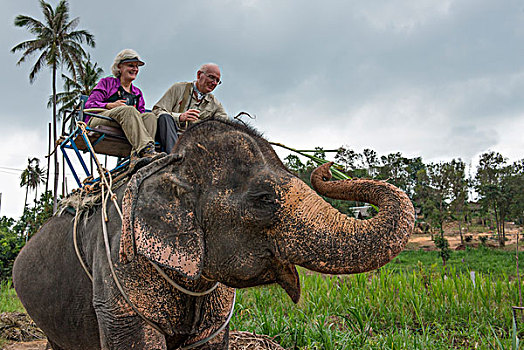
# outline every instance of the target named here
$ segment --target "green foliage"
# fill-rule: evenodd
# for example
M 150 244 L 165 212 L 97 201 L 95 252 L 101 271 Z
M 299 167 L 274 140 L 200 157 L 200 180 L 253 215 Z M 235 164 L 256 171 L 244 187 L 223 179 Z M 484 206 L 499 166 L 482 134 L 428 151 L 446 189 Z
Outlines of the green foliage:
M 5 280 L 10 278 L 14 261 L 20 250 L 24 246 L 26 241 L 35 234 L 38 230 L 52 215 L 53 197 L 49 191 L 41 195 L 40 199 L 33 208 L 25 208 L 24 212 L 20 219 L 16 222 L 12 218 L 0 217 L 0 280 Z
M 13 288 L 12 283 L 9 279 L 5 281 L 0 281 L 0 313 L 5 312 L 23 312 L 25 311 Z
M 23 236 L 29 238 L 36 233 L 41 226 L 52 216 L 53 210 L 53 198 L 50 191 L 42 194 L 39 201 L 34 204 L 36 205 L 32 208 L 26 208 L 22 216 L 18 221 L 14 227 L 14 231 Z
M 446 266 L 446 261 L 450 259 L 451 254 L 451 250 L 449 248 L 449 243 L 447 239 L 440 235 L 435 235 L 433 239 L 435 245 L 439 250 L 439 254 L 442 260 L 444 266 L 445 264 Z
M 475 178 L 475 188 L 481 197 L 479 201 L 483 207 L 485 212 L 492 215 L 496 223 L 498 237 L 500 245 L 504 245 L 504 238 L 502 234 L 502 225 L 507 216 L 509 195 L 508 191 L 504 189 L 510 169 L 506 168 L 506 159 L 500 154 L 496 152 L 489 152 L 481 155 Z
M 18 253 L 24 244 L 23 238 L 19 235 L 12 229 L 14 225 L 14 221 L 10 218 L 2 217 L 0 220 L 0 280 L 3 280 L 9 278 L 11 274 L 12 265 Z
M 284 165 L 291 171 L 298 174 L 303 173 L 306 171 L 306 167 L 301 161 L 299 157 L 293 154 L 289 154 L 284 160 Z
M 507 207 L 508 219 L 511 218 L 522 226 L 524 222 L 524 159 L 514 162 L 507 170 L 508 176 L 505 176 L 503 182 L 503 191 L 506 193 L 505 198 L 508 202 Z

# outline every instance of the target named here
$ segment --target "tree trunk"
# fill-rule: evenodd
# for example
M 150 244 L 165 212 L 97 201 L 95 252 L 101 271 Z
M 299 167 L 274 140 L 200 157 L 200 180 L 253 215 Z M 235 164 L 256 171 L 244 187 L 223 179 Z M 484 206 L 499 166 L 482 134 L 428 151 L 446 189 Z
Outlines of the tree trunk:
M 25 195 L 24 208 L 24 214 L 27 206 L 27 202 L 28 192 L 29 184 L 26 184 L 26 191 Z
M 48 145 L 47 162 L 46 177 L 45 186 L 45 190 L 46 194 L 48 190 L 49 177 L 50 167 L 50 163 L 51 157 L 50 159 L 51 145 L 51 123 L 48 123 Z
M 57 126 L 56 103 L 56 64 L 54 62 L 52 72 L 53 70 L 53 75 L 52 79 L 53 83 L 52 90 L 53 88 L 53 142 L 54 140 L 53 149 L 56 145 L 57 137 Z M 58 186 L 59 176 L 59 167 L 56 150 L 53 154 L 55 175 L 54 176 L 53 201 L 53 213 L 55 213 L 57 209 Z
M 461 220 L 459 218 L 458 223 L 458 228 L 460 237 L 461 245 L 464 245 L 464 241 L 463 237 L 461 224 Z
M 494 206 L 495 214 L 495 218 L 497 233 L 498 238 L 500 247 L 501 246 L 505 246 L 505 242 L 502 235 L 501 228 L 500 218 L 499 216 L 500 214 L 496 204 L 495 202 Z

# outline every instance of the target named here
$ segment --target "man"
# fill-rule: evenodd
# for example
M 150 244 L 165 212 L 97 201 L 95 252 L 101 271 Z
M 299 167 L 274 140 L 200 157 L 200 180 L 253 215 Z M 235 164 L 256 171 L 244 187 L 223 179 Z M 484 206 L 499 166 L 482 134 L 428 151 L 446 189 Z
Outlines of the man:
M 178 135 L 184 132 L 190 124 L 209 118 L 229 119 L 222 105 L 211 92 L 221 83 L 221 75 L 219 67 L 216 64 L 208 63 L 201 66 L 197 73 L 197 79 L 192 82 L 182 82 L 176 83 L 170 87 L 160 100 L 154 106 L 152 112 L 158 116 L 157 139 L 161 146 L 162 151 L 169 153 L 178 139 Z

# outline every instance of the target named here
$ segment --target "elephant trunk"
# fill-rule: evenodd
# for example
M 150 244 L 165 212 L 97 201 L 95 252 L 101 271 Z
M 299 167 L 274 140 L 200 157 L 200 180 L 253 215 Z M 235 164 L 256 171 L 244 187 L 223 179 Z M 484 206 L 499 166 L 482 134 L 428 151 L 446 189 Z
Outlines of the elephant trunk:
M 383 181 L 371 180 L 346 180 L 329 182 L 331 175 L 329 168 L 332 163 L 327 163 L 315 170 L 311 176 L 311 183 L 320 194 L 335 199 L 360 201 L 377 205 L 380 213 L 368 220 L 358 220 L 340 213 L 300 180 L 293 178 L 282 192 L 281 226 L 273 233 L 282 236 L 277 238 L 279 253 L 288 262 L 302 266 L 315 271 L 331 274 L 344 274 L 359 273 L 379 268 L 387 263 L 400 253 L 406 244 L 414 226 L 414 210 L 411 202 L 405 193 L 394 186 Z

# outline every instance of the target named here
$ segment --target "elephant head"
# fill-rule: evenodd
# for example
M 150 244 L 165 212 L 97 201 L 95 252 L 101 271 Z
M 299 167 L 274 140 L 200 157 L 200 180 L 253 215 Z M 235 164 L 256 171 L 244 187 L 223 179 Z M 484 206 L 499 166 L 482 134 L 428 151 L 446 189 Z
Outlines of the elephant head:
M 203 276 L 207 279 L 219 281 L 231 287 L 240 288 L 278 282 L 296 303 L 300 298 L 300 284 L 295 264 L 327 274 L 345 274 L 365 272 L 386 264 L 403 249 L 413 229 L 414 211 L 411 202 L 402 191 L 383 181 L 363 180 L 330 181 L 330 164 L 323 165 L 312 174 L 311 181 L 318 194 L 286 169 L 267 141 L 250 128 L 235 123 L 210 120 L 195 125 L 186 131 L 174 148 L 172 154 L 142 169 L 135 175 L 126 192 L 123 204 L 125 214 L 120 250 L 121 263 L 129 262 L 138 253 L 190 280 L 196 280 Z M 370 220 L 359 220 L 343 215 L 325 201 L 320 195 L 338 199 L 361 201 L 377 205 L 380 212 Z

